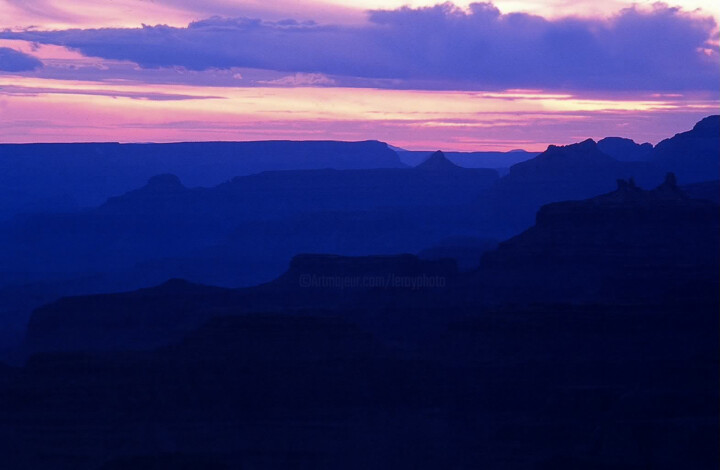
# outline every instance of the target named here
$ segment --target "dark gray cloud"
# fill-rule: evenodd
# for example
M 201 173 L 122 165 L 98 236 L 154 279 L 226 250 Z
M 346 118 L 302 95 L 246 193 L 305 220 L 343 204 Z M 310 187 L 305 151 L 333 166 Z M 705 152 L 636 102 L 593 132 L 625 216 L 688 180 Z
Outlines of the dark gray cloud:
M 33 56 L 21 52 L 14 49 L 4 47 L 0 47 L 0 71 L 13 72 L 21 72 L 34 70 L 43 66 L 42 62 Z
M 544 89 L 645 91 L 668 90 L 715 90 L 720 76 L 719 50 L 713 43 L 716 27 L 715 20 L 656 3 L 652 10 L 626 9 L 609 19 L 570 18 L 550 19 L 524 13 L 501 14 L 491 3 L 478 3 L 465 10 L 446 4 L 420 9 L 406 8 L 369 12 L 369 23 L 363 26 L 336 26 L 290 20 L 270 22 L 246 18 L 210 18 L 179 28 L 159 25 L 133 29 L 111 29 L 9 32 L 0 33 L 0 37 L 21 39 L 70 47 L 90 56 L 131 61 L 145 68 L 180 66 L 192 70 L 239 67 L 254 68 L 293 73 L 317 74 L 378 80 L 397 80 L 398 87 L 407 87 L 408 81 L 426 88 L 540 88 Z

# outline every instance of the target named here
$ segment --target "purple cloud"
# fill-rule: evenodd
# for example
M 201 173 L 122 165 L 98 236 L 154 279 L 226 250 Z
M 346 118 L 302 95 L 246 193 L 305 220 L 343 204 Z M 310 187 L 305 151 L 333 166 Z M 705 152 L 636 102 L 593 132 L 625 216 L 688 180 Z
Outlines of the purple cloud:
M 194 100 L 223 99 L 223 97 L 215 96 L 192 95 L 173 93 L 159 93 L 139 91 L 120 91 L 111 89 L 103 90 L 92 90 L 72 88 L 65 89 L 57 88 L 14 86 L 5 86 L 0 88 L 0 95 L 35 96 L 42 94 L 65 94 L 95 96 L 105 96 L 115 98 L 123 97 L 140 100 L 157 101 L 173 101 Z
M 716 90 L 720 72 L 720 54 L 715 43 L 716 25 L 714 20 L 657 3 L 651 10 L 628 8 L 609 19 L 572 18 L 550 19 L 524 13 L 501 14 L 491 3 L 478 3 L 465 10 L 446 4 L 425 8 L 369 11 L 369 22 L 363 26 L 336 26 L 290 20 L 270 22 L 246 18 L 212 18 L 192 23 L 185 28 L 158 26 L 128 29 L 3 32 L 0 37 L 67 46 L 89 56 L 132 61 L 145 68 L 182 66 L 190 70 L 226 69 L 240 67 L 269 70 L 292 74 L 316 74 L 374 80 L 399 80 L 398 87 L 475 89 L 534 88 L 562 90 L 639 90 L 643 91 Z
M 33 56 L 21 52 L 14 49 L 4 47 L 0 47 L 0 71 L 13 72 L 19 72 L 35 70 L 43 66 L 42 62 Z

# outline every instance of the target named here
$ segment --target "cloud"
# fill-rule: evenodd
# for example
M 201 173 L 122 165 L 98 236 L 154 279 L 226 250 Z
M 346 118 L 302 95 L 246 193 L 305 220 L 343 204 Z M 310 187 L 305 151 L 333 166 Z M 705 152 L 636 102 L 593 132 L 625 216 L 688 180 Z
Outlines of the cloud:
M 226 69 L 239 67 L 269 70 L 291 74 L 284 86 L 331 85 L 327 83 L 308 83 L 303 78 L 333 76 L 341 85 L 348 82 L 339 78 L 396 81 L 398 87 L 472 89 L 534 88 L 556 90 L 672 91 L 685 90 L 716 90 L 720 72 L 715 20 L 657 3 L 651 9 L 627 8 L 610 18 L 567 18 L 549 19 L 526 13 L 503 14 L 491 3 L 477 3 L 464 10 L 447 3 L 433 7 L 370 11 L 368 24 L 358 26 L 317 24 L 311 21 L 263 21 L 259 19 L 214 17 L 190 23 L 185 29 L 161 25 L 130 29 L 95 29 L 85 30 L 2 32 L 0 37 L 67 46 L 89 56 L 136 62 L 143 68 L 184 67 L 190 70 Z
M 156 24 L 160 22 L 177 26 L 184 26 L 193 20 L 217 15 L 225 17 L 248 16 L 277 20 L 290 17 L 316 20 L 328 22 L 357 23 L 364 21 L 363 10 L 344 5 L 342 0 L 273 0 L 269 2 L 265 0 L 160 0 L 115 0 L 109 1 L 87 0 L 0 0 L 0 29 L 10 28 L 15 30 L 31 27 L 35 29 L 51 30 L 72 28 L 135 27 L 145 24 Z
M 193 95 L 174 93 L 168 93 L 144 91 L 133 91 L 105 89 L 58 88 L 56 87 L 0 86 L 0 95 L 35 96 L 42 94 L 69 95 L 100 96 L 114 98 L 129 98 L 138 100 L 159 101 L 211 100 L 212 99 L 222 99 L 224 97 L 208 95 Z
M 13 72 L 19 72 L 35 70 L 43 66 L 42 62 L 32 55 L 26 54 L 11 48 L 0 47 L 0 71 Z
M 327 75 L 316 73 L 295 73 L 297 74 L 286 76 L 272 80 L 263 80 L 257 81 L 258 84 L 295 87 L 304 86 L 331 86 L 336 84 L 335 80 L 326 76 Z

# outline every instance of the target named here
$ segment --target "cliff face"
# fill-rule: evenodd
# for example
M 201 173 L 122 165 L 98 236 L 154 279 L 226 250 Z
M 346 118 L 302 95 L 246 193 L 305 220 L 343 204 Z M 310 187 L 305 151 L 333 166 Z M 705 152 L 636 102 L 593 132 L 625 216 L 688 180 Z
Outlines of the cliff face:
M 678 134 L 657 144 L 653 153 L 652 162 L 670 171 L 676 173 L 682 184 L 716 180 L 720 171 L 720 115 L 714 115 L 706 118 L 697 123 L 692 130 Z
M 534 159 L 512 166 L 508 175 L 500 179 L 489 195 L 499 217 L 510 220 L 519 231 L 529 226 L 538 210 L 542 205 L 558 201 L 579 200 L 605 193 L 612 190 L 617 179 L 633 177 L 643 186 L 654 185 L 661 181 L 664 173 L 647 162 L 629 161 L 619 161 L 604 153 L 593 140 L 589 139 L 580 143 L 564 146 L 552 146 Z
M 598 148 L 604 153 L 619 161 L 645 161 L 651 158 L 654 147 L 649 143 L 638 144 L 630 139 L 618 137 L 606 137 L 598 142 Z
M 697 123 L 693 129 L 663 141 L 653 148 L 648 144 L 638 145 L 628 139 L 606 138 L 597 143 L 590 139 L 579 143 L 565 146 L 549 146 L 547 150 L 533 159 L 511 166 L 509 174 L 501 178 L 485 199 L 495 210 L 497 220 L 505 220 L 516 233 L 530 226 L 536 213 L 541 206 L 552 202 L 585 199 L 611 191 L 616 180 L 632 178 L 643 188 L 651 188 L 661 183 L 666 172 L 674 172 L 682 185 L 717 180 L 720 169 L 720 116 L 710 116 Z
M 597 298 L 627 295 L 642 298 L 665 295 L 685 289 L 688 294 L 701 287 L 697 282 L 714 277 L 709 274 L 718 267 L 718 206 L 710 201 L 689 199 L 675 184 L 674 176 L 668 176 L 666 182 L 654 190 L 646 191 L 629 182 L 620 180 L 616 191 L 583 201 L 571 201 L 546 205 L 538 212 L 535 226 L 516 237 L 500 244 L 497 250 L 486 254 L 481 265 L 487 282 L 510 295 L 527 300 L 547 298 Z

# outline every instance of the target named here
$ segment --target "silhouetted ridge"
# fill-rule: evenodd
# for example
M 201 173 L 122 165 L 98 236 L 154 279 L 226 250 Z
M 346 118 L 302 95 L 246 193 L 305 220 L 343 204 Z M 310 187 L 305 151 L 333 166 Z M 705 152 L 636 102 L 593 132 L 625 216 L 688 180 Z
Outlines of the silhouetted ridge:
M 718 234 L 720 223 L 718 205 L 710 201 L 691 199 L 678 187 L 674 174 L 668 174 L 664 183 L 652 190 L 643 190 L 631 180 L 618 180 L 616 191 L 581 201 L 566 201 L 544 205 L 537 213 L 535 226 L 515 237 L 500 244 L 497 250 L 487 253 L 481 264 L 487 277 L 481 282 L 495 286 L 487 291 L 495 294 L 504 290 L 508 296 L 516 295 L 526 299 L 552 298 L 556 299 L 619 298 L 625 295 L 634 299 L 656 300 L 664 295 L 689 295 L 696 290 L 704 292 L 712 291 L 706 283 L 716 275 L 718 262 Z
M 585 177 L 585 173 L 590 172 L 588 176 L 592 175 L 593 169 L 614 167 L 617 163 L 614 159 L 601 151 L 595 141 L 590 138 L 582 142 L 563 146 L 550 145 L 545 152 L 530 160 L 513 165 L 508 176 L 502 179 L 507 182 L 517 178 L 532 180 L 543 180 L 556 179 L 571 184 L 574 178 Z
M 632 178 L 628 180 L 620 179 L 617 180 L 617 189 L 613 192 L 598 196 L 585 201 L 586 204 L 599 203 L 617 203 L 624 204 L 653 203 L 663 201 L 685 201 L 689 197 L 678 187 L 676 177 L 674 173 L 667 173 L 664 183 L 652 190 L 645 190 L 637 186 Z
M 681 234 L 684 230 L 690 237 L 699 235 L 698 231 L 689 228 L 704 223 L 713 222 L 717 225 L 718 214 L 713 212 L 716 205 L 709 201 L 690 199 L 677 185 L 674 173 L 668 173 L 664 182 L 655 189 L 647 190 L 638 187 L 633 180 L 617 180 L 618 187 L 615 191 L 582 201 L 567 201 L 549 204 L 542 207 L 537 215 L 537 226 L 548 224 L 570 224 L 597 225 L 600 231 L 612 229 L 629 231 L 644 224 L 649 231 L 649 226 L 655 224 L 660 232 L 655 235 L 658 240 L 665 240 L 664 236 L 671 231 Z M 652 233 L 648 231 L 647 236 L 652 237 Z M 691 226 L 683 226 L 688 222 Z
M 550 145 L 546 151 L 532 159 L 512 166 L 508 175 L 500 179 L 489 195 L 493 205 L 498 212 L 498 218 L 513 226 L 516 233 L 531 225 L 539 208 L 544 204 L 559 201 L 583 199 L 612 191 L 618 178 L 635 177 L 639 185 L 658 184 L 664 173 L 651 171 L 647 162 L 621 162 L 602 152 L 598 146 L 591 138 L 582 142 L 565 146 Z
M 0 144 L 0 220 L 8 219 L 16 214 L 30 212 L 61 212 L 99 205 L 110 197 L 124 193 L 143 184 L 151 176 L 171 173 L 176 175 L 189 187 L 202 187 L 215 186 L 235 176 L 254 174 L 269 170 L 406 168 L 397 155 L 384 143 L 376 141 L 352 142 L 322 141 L 260 141 L 256 142 L 199 142 L 151 144 L 85 143 L 59 144 Z
M 597 142 L 599 149 L 604 153 L 620 161 L 646 161 L 651 157 L 654 146 L 649 143 L 638 144 L 631 139 L 616 137 L 607 137 Z
M 438 150 L 415 168 L 422 170 L 441 171 L 454 170 L 462 168 L 452 162 L 447 158 L 443 152 Z
M 704 137 L 713 137 L 717 138 L 720 131 L 720 115 L 712 115 L 705 118 L 700 121 L 694 126 L 692 130 L 697 136 Z
M 720 171 L 720 115 L 714 115 L 703 119 L 694 126 L 692 130 L 678 134 L 657 144 L 653 153 L 652 162 L 666 170 L 674 172 L 683 183 L 692 183 L 716 180 Z
M 598 152 L 600 154 L 597 144 L 594 140 L 590 138 L 577 143 L 562 146 L 554 145 L 549 145 L 545 153 L 552 155 L 561 153 L 565 155 L 580 156 L 591 156 L 596 157 Z M 538 157 L 542 157 L 542 153 L 541 155 Z

